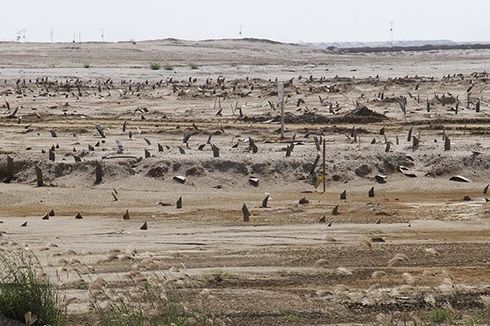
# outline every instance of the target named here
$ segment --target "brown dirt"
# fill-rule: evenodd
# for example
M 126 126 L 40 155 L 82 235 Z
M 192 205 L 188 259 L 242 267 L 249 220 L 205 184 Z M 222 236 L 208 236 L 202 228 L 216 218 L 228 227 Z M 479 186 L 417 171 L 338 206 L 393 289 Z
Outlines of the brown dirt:
M 68 310 L 76 324 L 91 324 L 86 290 L 78 285 L 71 259 L 76 258 L 113 284 L 133 267 L 145 272 L 183 272 L 191 277 L 199 289 L 210 289 L 209 309 L 232 325 L 377 324 L 380 313 L 414 313 L 428 323 L 434 307 L 451 305 L 458 319 L 488 322 L 480 296 L 490 295 L 490 209 L 482 191 L 490 178 L 488 127 L 490 89 L 486 88 L 488 76 L 483 73 L 490 57 L 488 51 L 461 51 L 356 55 L 328 54 L 291 45 L 219 41 L 193 44 L 166 41 L 136 44 L 89 44 L 81 50 L 70 49 L 67 45 L 1 44 L 0 128 L 0 241 L 16 241 L 36 251 L 53 279 L 61 266 L 70 270 L 58 280 L 67 297 L 79 298 Z M 276 103 L 276 77 L 286 82 L 286 139 L 279 138 L 278 111 Z M 314 138 L 325 138 L 327 193 L 314 186 L 322 170 L 319 161 L 314 174 L 310 173 L 318 153 Z M 151 71 L 148 63 L 162 58 L 175 65 L 175 71 Z M 434 98 L 449 93 L 460 98 L 459 111 L 455 114 L 454 105 Z M 397 102 L 379 98 L 382 91 L 385 99 L 407 96 L 407 112 L 404 116 Z M 37 188 L 34 166 L 42 168 L 46 186 Z M 102 164 L 103 180 L 97 185 L 95 181 L 96 160 Z M 251 213 L 250 222 L 243 223 L 241 207 L 245 202 Z M 470 184 L 448 181 L 453 174 L 470 178 Z M 406 138 L 409 128 L 420 141 L 418 149 Z M 211 143 L 220 148 L 220 157 L 215 158 L 207 141 L 211 134 Z M 398 171 L 403 165 L 418 177 L 411 179 Z M 451 151 L 444 151 L 443 133 L 451 139 Z M 46 222 L 40 218 L 52 208 L 57 214 Z M 266 194 L 270 194 L 268 209 L 259 207 Z M 249 136 L 257 143 L 257 154 L 250 151 Z M 376 183 L 376 174 L 387 175 L 387 183 Z M 14 159 L 13 171 L 7 170 L 7 154 Z M 55 161 L 48 161 L 48 150 L 54 145 Z M 467 108 L 466 92 L 470 84 L 474 85 Z M 296 143 L 290 157 L 284 153 L 291 142 Z M 187 176 L 184 185 L 173 179 L 176 175 Z M 101 138 L 94 125 L 103 127 L 106 138 Z M 261 179 L 257 187 L 249 183 L 251 176 Z M 176 209 L 175 202 L 182 195 L 183 209 Z M 119 250 L 119 258 L 108 261 L 114 250 Z M 130 220 L 121 220 L 126 209 L 130 211 Z M 305 206 L 297 202 L 305 196 L 310 202 Z M 148 222 L 148 231 L 138 229 L 144 221 Z M 372 278 L 373 272 L 385 272 L 381 278 Z M 190 70 L 189 63 L 199 64 L 199 70 Z M 431 112 L 426 112 L 426 99 L 432 103 Z M 355 111 L 354 101 L 367 108 Z M 81 62 L 91 63 L 91 68 L 81 69 Z M 335 205 L 339 205 L 339 215 L 331 215 Z M 376 197 L 366 195 L 374 185 Z M 191 133 L 187 147 L 181 140 Z M 389 153 L 385 153 L 386 141 L 392 145 Z M 347 201 L 338 197 L 347 189 Z M 85 219 L 73 219 L 78 211 Z M 481 112 L 474 109 L 480 99 Z M 327 223 L 317 222 L 325 214 Z

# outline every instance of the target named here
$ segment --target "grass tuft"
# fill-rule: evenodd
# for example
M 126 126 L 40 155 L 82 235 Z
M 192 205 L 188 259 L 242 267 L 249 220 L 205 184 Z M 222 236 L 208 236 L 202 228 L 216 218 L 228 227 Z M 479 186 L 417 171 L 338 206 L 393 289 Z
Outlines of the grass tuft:
M 199 69 L 199 66 L 195 64 L 191 63 L 190 66 L 190 67 L 192 70 L 196 70 Z
M 174 70 L 174 68 L 171 64 L 167 63 L 165 63 L 164 68 L 165 70 L 170 71 Z
M 121 326 L 172 325 L 205 324 L 213 320 L 208 315 L 192 307 L 190 301 L 200 297 L 200 295 L 186 296 L 186 292 L 172 285 L 175 281 L 164 276 L 146 277 L 138 273 L 120 281 L 119 287 L 108 286 L 105 282 L 94 282 L 90 289 L 90 306 L 101 326 Z M 201 299 L 200 305 L 204 307 L 204 300 Z
M 66 324 L 66 309 L 62 307 L 62 299 L 56 287 L 44 276 L 45 274 L 38 259 L 32 252 L 17 245 L 5 245 L 0 250 L 0 313 L 8 318 L 22 322 L 27 322 L 31 325 L 55 325 L 60 326 Z

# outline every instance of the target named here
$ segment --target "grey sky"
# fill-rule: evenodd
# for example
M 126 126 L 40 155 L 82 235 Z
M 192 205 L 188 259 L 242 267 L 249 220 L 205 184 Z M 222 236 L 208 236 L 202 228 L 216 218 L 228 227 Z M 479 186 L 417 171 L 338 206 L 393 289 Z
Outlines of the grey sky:
M 450 39 L 457 41 L 490 41 L 490 0 L 300 0 L 171 0 L 78 0 L 1 0 L 0 40 L 14 40 L 17 31 L 26 28 L 27 41 L 49 41 L 52 27 L 55 41 L 71 41 L 74 33 L 80 33 L 83 40 L 100 40 L 100 28 L 105 28 L 105 39 L 109 41 L 153 39 L 171 37 L 185 39 L 229 38 L 238 37 L 239 25 L 245 25 L 243 36 L 273 39 L 280 41 L 383 41 L 389 39 L 389 21 L 395 21 L 395 40 L 408 40 Z

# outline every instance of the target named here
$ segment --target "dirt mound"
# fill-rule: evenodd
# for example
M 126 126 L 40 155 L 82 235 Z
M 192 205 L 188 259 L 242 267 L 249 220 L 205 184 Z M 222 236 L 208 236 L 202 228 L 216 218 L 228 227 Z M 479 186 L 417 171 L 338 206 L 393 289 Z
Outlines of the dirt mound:
M 284 118 L 284 122 L 288 124 L 327 124 L 331 123 L 332 118 L 330 117 L 319 114 L 313 112 L 309 112 L 304 114 L 300 115 L 289 113 L 285 113 Z M 268 121 L 278 123 L 280 122 L 280 115 L 273 116 L 269 113 L 266 114 L 253 116 L 245 116 L 242 121 L 246 122 L 259 123 Z
M 6 159 L 0 160 L 0 180 L 4 182 L 29 183 L 36 184 L 36 179 L 35 166 L 37 166 L 42 170 L 45 183 L 49 184 L 56 179 L 66 177 L 80 177 L 89 184 L 95 182 L 95 167 L 96 161 L 70 162 L 59 162 L 39 161 L 28 159 L 14 159 L 14 169 L 13 177 L 9 178 L 6 166 Z M 102 161 L 101 163 L 103 174 L 103 180 L 107 180 L 115 178 L 123 178 L 137 173 L 133 168 L 137 160 L 119 160 L 117 161 Z
M 427 174 L 431 176 L 448 176 L 456 174 L 469 173 L 469 171 L 480 174 L 485 171 L 490 170 L 490 164 L 489 162 L 490 156 L 485 154 L 475 155 L 471 154 L 463 157 L 456 157 L 432 156 L 428 158 L 425 164 L 428 168 Z
M 354 110 L 341 116 L 328 116 L 312 112 L 308 112 L 301 115 L 298 115 L 290 113 L 286 113 L 284 117 L 284 122 L 288 124 L 327 124 L 350 123 L 358 123 L 360 124 L 381 122 L 390 119 L 382 114 L 375 112 L 365 107 Z M 281 121 L 279 115 L 273 117 L 269 112 L 267 114 L 242 118 L 244 122 L 251 122 L 255 123 L 268 121 L 277 123 Z
M 336 119 L 337 122 L 348 123 L 375 123 L 384 121 L 390 119 L 384 115 L 371 110 L 365 106 L 362 107 L 357 108 L 341 117 Z
M 229 178 L 253 175 L 262 179 L 279 177 L 292 182 L 300 181 L 309 183 L 315 181 L 315 173 L 311 174 L 317 152 L 308 152 L 296 157 L 286 158 L 277 154 L 251 158 L 241 155 L 231 158 L 187 157 L 180 156 L 168 157 L 164 159 L 152 158 L 140 160 L 131 158 L 99 161 L 102 167 L 103 175 L 102 183 L 114 180 L 126 178 L 133 175 L 139 175 L 158 180 L 164 180 L 177 175 L 190 176 L 194 178 L 209 177 L 224 177 Z M 374 178 L 374 174 L 398 174 L 400 166 L 412 168 L 426 175 L 436 177 L 452 175 L 468 171 L 475 173 L 481 173 L 490 170 L 489 155 L 446 156 L 438 154 L 426 155 L 408 154 L 404 152 L 393 152 L 389 153 L 371 152 L 360 153 L 347 151 L 336 153 L 334 158 L 328 160 L 326 168 L 327 179 L 336 182 L 345 182 L 358 178 Z M 55 162 L 16 158 L 14 162 L 13 177 L 9 176 L 6 166 L 6 158 L 2 157 L 0 161 L 0 179 L 5 182 L 36 184 L 35 165 L 42 169 L 45 185 L 58 185 L 80 183 L 91 185 L 95 182 L 96 160 L 87 160 L 80 162 Z M 315 170 L 318 174 L 318 164 Z

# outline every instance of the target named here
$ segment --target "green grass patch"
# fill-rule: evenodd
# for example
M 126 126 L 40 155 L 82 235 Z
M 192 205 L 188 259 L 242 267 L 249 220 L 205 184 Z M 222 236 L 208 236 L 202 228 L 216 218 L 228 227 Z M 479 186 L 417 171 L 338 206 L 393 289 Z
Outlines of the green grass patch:
M 62 308 L 62 298 L 56 286 L 45 276 L 40 263 L 36 256 L 31 252 L 17 245 L 13 246 L 6 245 L 0 249 L 0 314 L 10 319 L 17 320 L 24 323 L 30 314 L 31 325 L 54 325 L 59 326 L 66 325 L 66 309 Z
M 452 318 L 452 313 L 448 310 L 440 308 L 435 308 L 437 309 L 432 310 L 430 316 L 431 321 L 435 322 L 436 323 L 442 323 L 449 322 Z

